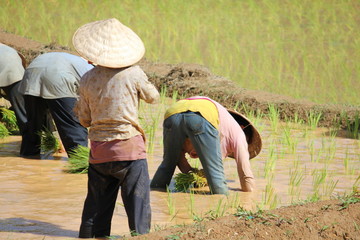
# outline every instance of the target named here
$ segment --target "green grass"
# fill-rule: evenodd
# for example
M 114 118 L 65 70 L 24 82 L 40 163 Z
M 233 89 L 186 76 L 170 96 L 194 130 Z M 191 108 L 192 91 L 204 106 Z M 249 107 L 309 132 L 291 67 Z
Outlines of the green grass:
M 332 0 L 262 0 L 256 1 L 208 0 L 205 6 L 202 1 L 179 0 L 115 1 L 81 0 L 76 1 L 64 0 L 43 1 L 39 0 L 0 0 L 0 26 L 6 30 L 45 43 L 55 42 L 72 48 L 71 40 L 73 34 L 78 27 L 91 21 L 114 17 L 133 29 L 143 40 L 147 49 L 146 56 L 149 60 L 171 63 L 185 62 L 202 64 L 209 67 L 215 74 L 227 77 L 246 88 L 264 90 L 322 103 L 340 103 L 350 105 L 360 105 L 360 100 L 356 89 L 360 89 L 358 78 L 360 70 L 360 30 L 360 22 L 358 18 L 360 2 L 347 0 L 342 1 Z

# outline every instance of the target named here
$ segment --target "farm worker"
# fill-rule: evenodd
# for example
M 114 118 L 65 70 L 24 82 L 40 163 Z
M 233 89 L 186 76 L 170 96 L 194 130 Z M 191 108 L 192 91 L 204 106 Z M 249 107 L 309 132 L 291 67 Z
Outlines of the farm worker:
M 39 132 L 49 125 L 48 116 L 47 112 L 49 111 L 53 119 L 63 145 L 68 155 L 73 150 L 79 145 L 88 146 L 87 129 L 80 124 L 72 109 L 77 101 L 79 82 L 81 76 L 94 67 L 82 58 L 78 56 L 63 52 L 50 52 L 37 56 L 27 68 L 20 86 L 20 92 L 24 93 L 25 106 L 28 122 L 22 136 L 20 155 L 24 157 L 37 157 L 41 154 L 39 148 L 41 141 Z
M 196 96 L 181 100 L 172 105 L 165 113 L 165 119 L 163 123 L 163 141 L 164 149 L 163 160 L 156 172 L 151 182 L 151 188 L 165 188 L 169 185 L 177 165 L 182 173 L 186 173 L 192 170 L 186 158 L 186 152 L 193 158 L 199 158 L 203 168 L 210 189 L 210 193 L 215 194 L 228 194 L 228 190 L 226 182 L 222 160 L 227 156 L 235 158 L 242 191 L 250 192 L 254 190 L 255 184 L 254 177 L 251 168 L 249 159 L 254 157 L 261 151 L 261 139 L 259 134 L 252 124 L 243 116 L 235 111 L 227 110 L 217 102 L 209 98 L 200 96 Z
M 116 19 L 112 18 L 88 23 L 78 29 L 73 36 L 73 44 L 78 53 L 90 62 L 94 63 L 96 67 L 84 75 L 80 82 L 80 97 L 75 109 L 81 123 L 85 127 L 89 127 L 89 138 L 91 143 L 88 173 L 88 193 L 84 204 L 79 235 L 80 238 L 105 237 L 110 235 L 112 217 L 119 189 L 121 187 L 121 196 L 127 214 L 129 227 L 132 234 L 144 234 L 149 232 L 151 219 L 149 176 L 146 155 L 145 134 L 139 123 L 138 112 L 140 98 L 148 103 L 156 103 L 159 99 L 159 92 L 148 80 L 147 76 L 136 63 L 141 60 L 145 52 L 144 44 L 137 34 Z
M 0 97 L 2 97 L 9 101 L 11 105 L 11 109 L 14 111 L 19 129 L 22 134 L 26 121 L 27 122 L 23 96 L 19 91 L 19 85 L 23 77 L 26 66 L 26 61 L 23 55 L 18 52 L 13 48 L 1 43 L 0 44 Z

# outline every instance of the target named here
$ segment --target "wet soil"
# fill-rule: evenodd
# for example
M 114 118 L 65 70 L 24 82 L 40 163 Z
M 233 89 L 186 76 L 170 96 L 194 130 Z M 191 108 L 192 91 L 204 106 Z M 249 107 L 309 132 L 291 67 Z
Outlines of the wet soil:
M 259 213 L 241 213 L 202 222 L 195 223 L 191 225 L 172 227 L 158 232 L 154 232 L 147 235 L 134 238 L 135 239 L 161 240 L 176 239 L 276 239 L 359 239 L 359 226 L 356 227 L 360 220 L 360 203 L 349 205 L 347 209 L 342 209 L 343 203 L 338 200 L 328 200 L 314 203 L 310 203 L 302 205 L 283 207 L 274 210 L 266 211 Z
M 284 207 L 259 213 L 242 214 L 238 216 L 232 215 L 214 219 L 205 219 L 194 224 L 171 227 L 133 238 L 134 239 L 267 239 L 360 239 L 360 202 L 350 204 L 342 210 L 342 202 L 337 199 Z M 251 90 L 239 87 L 229 80 L 211 73 L 206 67 L 194 64 L 179 64 L 175 65 L 150 62 L 144 59 L 140 64 L 151 80 L 159 89 L 165 85 L 170 98 L 175 89 L 180 96 L 205 95 L 218 101 L 227 107 L 232 107 L 237 103 L 246 105 L 248 109 L 265 113 L 269 111 L 268 104 L 274 104 L 279 110 L 282 118 L 293 118 L 297 113 L 299 118 L 306 120 L 308 111 L 322 112 L 322 117 L 319 123 L 322 126 L 332 126 L 337 123 L 346 128 L 346 121 L 340 118 L 345 114 L 352 120 L 360 107 L 317 104 L 304 100 L 298 100 L 285 96 L 281 96 L 265 92 Z M 64 51 L 71 52 L 70 48 L 51 44 L 46 45 L 9 33 L 0 30 L 0 42 L 12 46 L 23 54 L 29 62 L 39 54 L 51 51 Z M 19 225 L 19 229 L 10 234 L 2 235 L 9 239 L 21 239 L 25 235 L 16 235 L 21 233 L 23 228 L 35 223 L 26 222 Z M 43 218 L 44 228 L 50 233 L 39 237 L 39 239 L 51 239 L 51 231 L 54 231 L 54 226 L 46 225 L 47 219 Z M 3 216 L 14 215 L 15 220 L 16 212 L 20 209 L 9 209 Z M 34 203 L 41 203 L 49 194 L 44 192 L 43 199 L 34 199 Z M 76 222 L 74 228 L 67 236 L 73 236 L 77 229 L 78 223 Z M 77 204 L 81 203 L 83 199 L 77 199 Z M 44 210 L 52 211 L 47 206 Z M 64 217 L 64 221 L 75 221 L 67 219 Z M 0 221 L 0 226 L 6 224 Z

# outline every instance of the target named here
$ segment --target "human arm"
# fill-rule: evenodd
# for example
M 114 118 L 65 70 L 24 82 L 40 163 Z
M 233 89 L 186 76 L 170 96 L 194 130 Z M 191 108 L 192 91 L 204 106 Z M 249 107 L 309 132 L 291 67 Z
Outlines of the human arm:
M 184 173 L 188 173 L 188 172 L 193 170 L 193 169 L 190 165 L 186 157 L 185 158 L 185 153 L 187 152 L 183 151 L 182 151 L 180 155 L 180 159 L 177 165 L 181 172 Z
M 79 96 L 75 105 L 74 109 L 73 109 L 75 114 L 79 120 L 80 124 L 85 127 L 90 127 L 91 123 L 91 118 L 90 109 L 86 98 L 85 91 L 84 89 L 80 87 L 79 90 Z
M 240 136 L 235 147 L 234 148 L 234 157 L 237 164 L 237 170 L 242 190 L 245 192 L 251 192 L 254 190 L 255 186 L 255 182 L 253 174 L 251 168 L 249 157 L 248 146 L 246 141 L 245 136 L 243 138 L 241 137 Z
M 137 66 L 139 69 L 137 76 L 138 80 L 138 86 L 139 96 L 141 100 L 142 98 L 145 102 L 150 103 L 156 103 L 159 101 L 160 97 L 160 95 L 158 91 L 154 85 L 150 82 L 149 83 L 148 78 L 144 72 Z

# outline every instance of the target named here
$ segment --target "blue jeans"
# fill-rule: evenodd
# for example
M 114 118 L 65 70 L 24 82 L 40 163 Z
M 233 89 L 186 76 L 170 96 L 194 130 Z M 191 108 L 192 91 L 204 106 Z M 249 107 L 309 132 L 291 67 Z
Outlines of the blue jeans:
M 224 171 L 220 146 L 220 140 L 219 131 L 198 113 L 188 111 L 186 112 L 175 114 L 166 119 L 163 124 L 163 139 L 164 151 L 163 160 L 156 172 L 151 182 L 151 188 L 164 188 L 171 183 L 170 182 L 180 158 L 184 142 L 186 138 L 189 138 L 196 151 L 201 163 L 212 194 L 227 194 L 228 192 Z
M 119 189 L 121 186 L 121 195 L 128 218 L 129 227 L 132 233 L 144 234 L 149 232 L 151 221 L 150 195 L 148 167 L 146 159 L 141 159 L 132 161 L 123 161 L 109 162 L 97 164 L 89 164 L 88 175 L 88 193 L 84 205 L 79 235 L 80 238 L 106 237 L 110 236 L 111 226 L 111 222 L 116 201 Z

